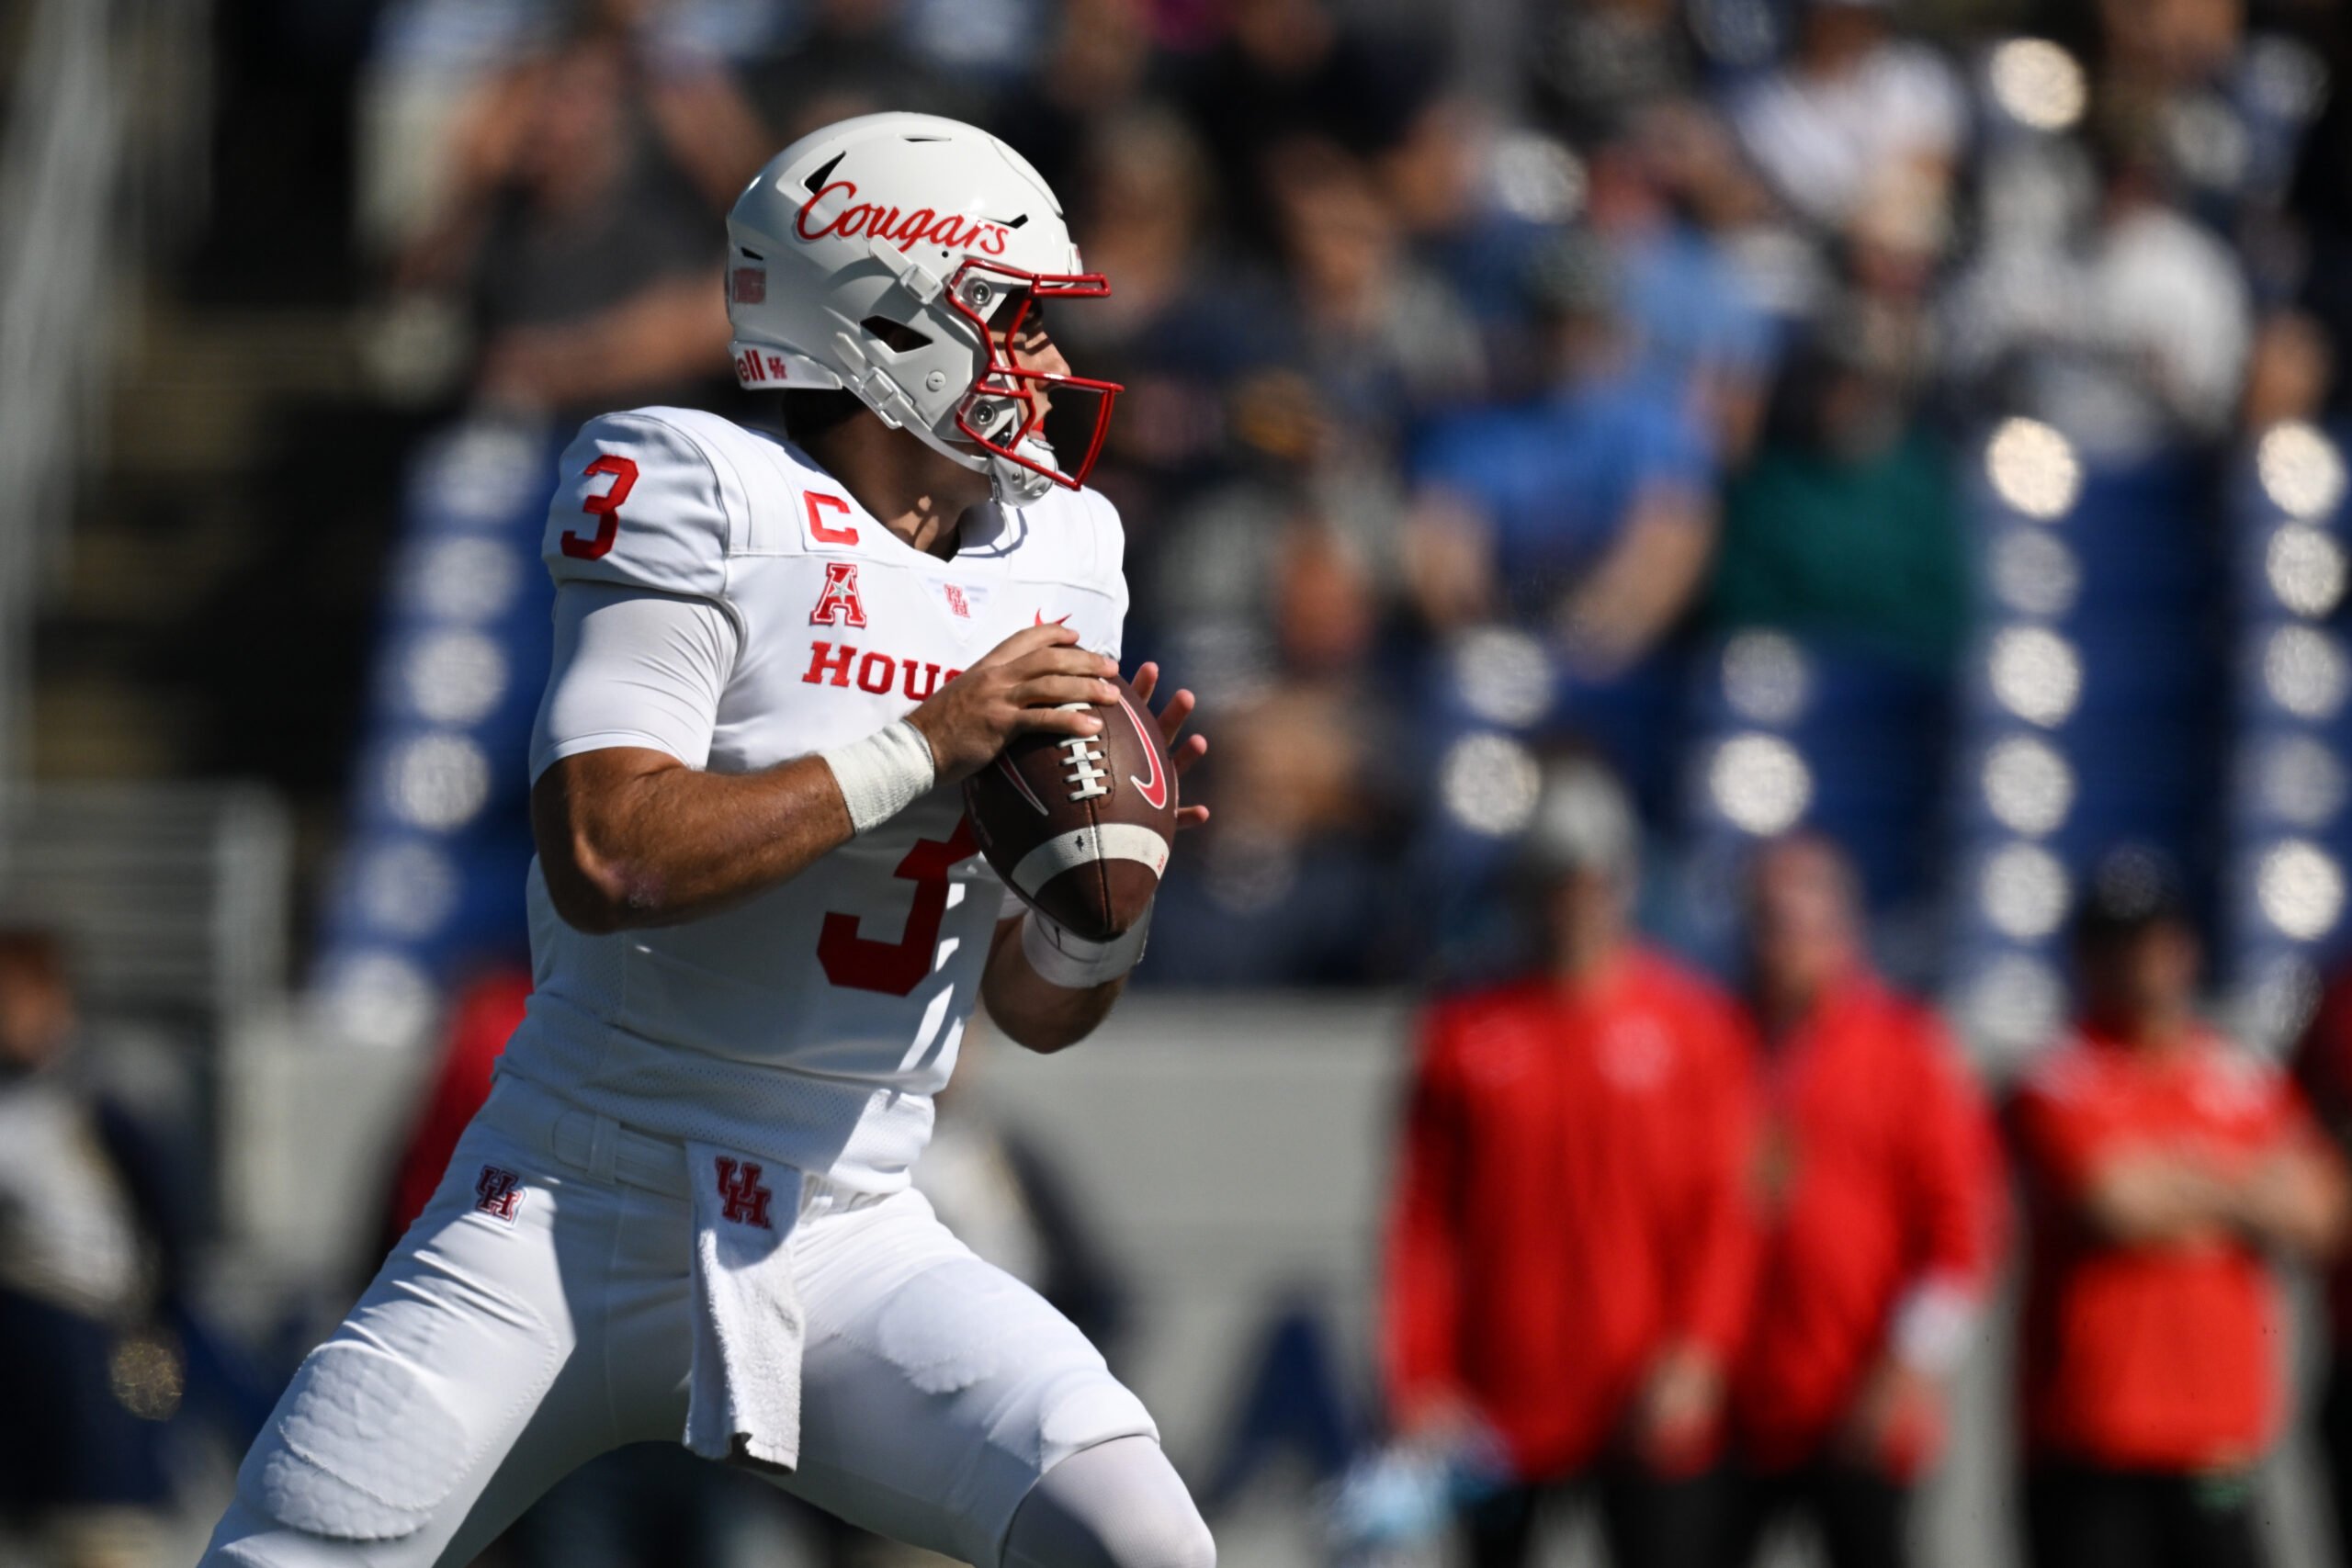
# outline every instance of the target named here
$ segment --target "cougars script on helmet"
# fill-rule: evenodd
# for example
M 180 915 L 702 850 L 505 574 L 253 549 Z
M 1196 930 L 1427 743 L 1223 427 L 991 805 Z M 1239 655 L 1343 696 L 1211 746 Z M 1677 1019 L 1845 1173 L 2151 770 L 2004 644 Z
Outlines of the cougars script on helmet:
M 746 187 L 730 212 L 728 297 L 737 379 L 748 389 L 849 389 L 880 417 L 966 467 L 989 473 L 998 501 L 1019 505 L 1082 483 L 1102 445 L 1118 384 L 1019 364 L 1013 346 L 1034 308 L 1046 299 L 1105 297 L 1110 288 L 1102 275 L 1085 272 L 1053 192 L 1020 153 L 985 130 L 941 118 L 897 112 L 854 118 L 810 134 L 776 155 Z M 1057 455 L 1043 428 L 1047 401 L 1080 409 L 1093 399 L 1091 431 L 1072 461 Z
M 1179 802 L 1176 778 L 1148 710 L 1124 680 L 1116 680 L 1118 704 L 1093 706 L 1104 727 L 1093 737 L 1023 736 L 965 783 L 965 798 L 975 838 L 989 863 L 1015 893 L 1059 926 L 1088 941 L 1106 941 L 1125 933 L 1145 916 L 1167 863 Z

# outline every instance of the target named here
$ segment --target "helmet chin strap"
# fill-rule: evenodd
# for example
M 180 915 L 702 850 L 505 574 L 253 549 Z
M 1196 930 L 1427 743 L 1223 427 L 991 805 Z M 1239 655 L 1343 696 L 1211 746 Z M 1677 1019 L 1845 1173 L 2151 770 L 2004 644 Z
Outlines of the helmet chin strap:
M 1028 505 L 1043 499 L 1053 487 L 1053 481 L 1044 474 L 1002 457 L 990 455 L 988 466 L 994 497 L 1000 504 Z M 1050 467 L 1055 466 L 1051 448 L 1041 442 L 1031 440 L 1022 444 L 1028 456 Z
M 963 468 L 989 476 L 992 497 L 999 505 L 1030 505 L 1041 500 L 1055 487 L 1052 478 L 1003 456 L 973 447 L 958 440 L 943 437 L 934 429 L 916 423 L 902 426 L 938 453 Z M 1033 436 L 1018 444 L 1021 454 L 1050 469 L 1057 466 L 1052 446 Z

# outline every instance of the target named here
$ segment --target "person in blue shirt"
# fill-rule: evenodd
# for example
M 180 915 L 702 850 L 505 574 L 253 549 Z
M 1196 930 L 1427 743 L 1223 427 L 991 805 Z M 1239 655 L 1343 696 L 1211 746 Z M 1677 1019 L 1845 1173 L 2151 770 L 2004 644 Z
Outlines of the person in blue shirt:
M 1528 272 L 1528 289 L 1554 375 L 1548 389 L 1524 403 L 1468 412 L 1434 423 L 1419 444 L 1413 465 L 1416 498 L 1405 547 L 1408 583 L 1422 617 L 1441 635 L 1482 623 L 1508 622 L 1544 637 L 1572 673 L 1602 680 L 1637 661 L 1673 626 L 1702 581 L 1716 534 L 1715 459 L 1680 383 L 1644 366 L 1620 314 L 1620 284 L 1606 248 L 1588 234 L 1569 233 L 1540 254 Z

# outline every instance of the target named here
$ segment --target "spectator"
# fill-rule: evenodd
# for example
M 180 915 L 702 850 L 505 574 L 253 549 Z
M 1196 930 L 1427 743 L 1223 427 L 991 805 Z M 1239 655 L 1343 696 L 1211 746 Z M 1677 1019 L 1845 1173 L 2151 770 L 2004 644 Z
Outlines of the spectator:
M 1474 412 L 1440 423 L 1424 444 L 1417 464 L 1420 490 L 1405 547 L 1408 586 L 1425 619 L 1441 632 L 1506 617 L 1550 632 L 1574 666 L 1601 676 L 1621 670 L 1654 646 L 1683 611 L 1703 575 L 1714 538 L 1713 470 L 1706 442 L 1676 389 L 1641 373 L 1621 313 L 1616 265 L 1590 234 L 1573 234 L 1545 252 L 1530 272 L 1529 288 L 1549 344 L 1555 389 L 1532 405 Z
M 1720 127 L 1695 104 L 1660 105 L 1622 135 L 1597 148 L 1590 162 L 1589 212 L 1595 230 L 1610 248 L 1617 276 L 1624 281 L 1624 310 L 1645 370 L 1684 389 L 1690 409 L 1726 457 L 1743 456 L 1755 434 L 1774 352 L 1774 328 L 1754 285 L 1700 217 L 1698 186 L 1727 176 L 1717 172 L 1727 160 Z
M 1694 82 L 1694 54 L 1679 6 L 1671 0 L 1592 0 L 1587 4 L 1550 7 L 1532 39 L 1527 66 L 1538 103 L 1563 129 L 1582 138 L 1600 137 L 1620 130 L 1643 110 L 1685 93 Z
M 2318 1432 L 2340 1560 L 2352 1560 L 2352 1250 L 2339 1249 L 2328 1280 L 2329 1361 L 2318 1414 Z M 2324 1127 L 2340 1152 L 2352 1151 L 2352 970 L 2340 970 L 2327 987 L 2294 1054 L 2294 1076 Z
M 1272 206 L 1290 297 L 1283 317 L 1295 324 L 1298 362 L 1315 387 L 1330 425 L 1327 445 L 1346 445 L 1358 458 L 1392 449 L 1415 416 L 1443 403 L 1457 402 L 1477 390 L 1483 370 L 1476 326 L 1442 280 L 1413 262 L 1396 216 L 1364 164 L 1329 142 L 1302 139 L 1272 151 L 1264 158 L 1265 184 Z
M 1187 117 L 1207 140 L 1237 239 L 1246 243 L 1272 233 L 1262 182 L 1266 154 L 1302 138 L 1328 139 L 1354 156 L 1372 156 L 1398 143 L 1428 93 L 1427 55 L 1345 25 L 1328 0 L 1235 0 L 1224 9 L 1224 35 L 1198 59 L 1184 85 Z
M 2120 105 L 2103 115 L 2094 141 L 2099 172 L 2098 197 L 2086 236 L 2029 228 L 2014 243 L 1990 247 L 1956 282 L 1947 306 L 1954 370 L 1966 379 L 1991 384 L 1991 401 L 2033 414 L 2064 431 L 2091 457 L 2113 463 L 2154 457 L 2182 442 L 2209 442 L 2221 435 L 2237 409 L 2253 333 L 2249 290 L 2240 264 L 2226 245 L 2180 210 L 2163 162 L 2157 125 Z
M 1811 1516 L 1833 1568 L 1890 1568 L 1911 1560 L 1906 1529 L 1912 1488 L 1939 1447 L 1948 1381 L 1966 1353 L 1996 1267 L 2007 1199 L 1995 1129 L 1966 1068 L 1928 1009 L 1893 994 L 1871 971 L 1861 938 L 1859 890 L 1846 860 L 1825 840 L 1799 836 L 1764 848 L 1749 880 L 1749 982 L 1768 1055 L 1771 1089 L 1762 1187 L 1769 1217 L 1755 1312 L 1731 1387 L 1737 1450 L 1726 1563 L 1745 1568 L 1775 1517 L 1792 1509 Z
M 2192 1010 L 2200 955 L 2175 874 L 2152 852 L 2124 849 L 2097 866 L 2074 927 L 2084 1008 L 2074 1035 L 2038 1063 L 2017 1103 L 2019 1154 L 2030 1180 L 2034 1231 L 2022 1362 L 2028 1450 L 2027 1532 L 2035 1568 L 2259 1563 L 2268 1559 L 2256 1519 L 2255 1469 L 2282 1425 L 2278 1338 L 2284 1328 L 2271 1257 L 2324 1257 L 2336 1247 L 2346 1221 L 2346 1178 L 2301 1098 L 2284 1077 L 2201 1023 Z
M 1735 98 L 1733 121 L 1750 157 L 1790 208 L 1825 231 L 1838 233 L 1863 209 L 1898 191 L 1917 191 L 1922 203 L 1939 210 L 1967 130 L 1965 100 L 1953 72 L 1932 49 L 1894 36 L 1889 21 L 1890 0 L 1805 0 L 1799 38 L 1791 59 Z
M 456 134 L 458 165 L 446 211 L 401 258 L 394 286 L 404 291 L 456 292 L 467 298 L 481 347 L 476 390 L 492 402 L 558 411 L 574 417 L 690 388 L 725 367 L 728 337 L 713 232 L 718 217 L 773 148 L 747 103 L 723 72 L 672 57 L 649 44 L 641 29 L 650 0 L 595 0 L 560 44 L 493 79 Z
M 1796 358 L 1780 388 L 1769 432 L 1752 465 L 1730 485 L 1711 593 L 1712 617 L 1725 628 L 1762 625 L 1883 655 L 1934 671 L 1950 668 L 1967 635 L 1971 589 L 1955 474 L 1941 438 L 1913 412 L 1901 380 L 1855 336 L 1826 333 Z
M 1157 985 L 1362 984 L 1384 972 L 1392 894 L 1378 854 L 1389 784 L 1378 761 L 1385 753 L 1379 683 L 1366 679 L 1375 609 L 1364 564 L 1341 535 L 1309 517 L 1270 527 L 1274 553 L 1265 575 L 1270 604 L 1250 605 L 1271 627 L 1271 668 L 1238 669 L 1211 658 L 1206 639 L 1179 638 L 1202 655 L 1186 662 L 1227 689 L 1230 719 L 1216 755 L 1217 809 L 1210 824 L 1170 868 L 1146 983 Z M 1231 644 L 1253 642 L 1230 620 L 1209 621 Z
M 180 1340 L 170 1325 L 180 1287 L 187 1236 L 168 1162 L 155 1140 L 79 1071 L 75 1003 L 58 939 L 45 930 L 0 930 L 0 1523 L 27 1529 L 40 1568 L 131 1568 L 154 1560 L 171 1489 L 159 1425 L 176 1411 L 185 1383 Z
M 1668 1568 L 1704 1561 L 1713 1526 L 1710 1468 L 1719 1441 L 1726 1370 L 1748 1314 L 1756 1237 L 1747 1195 L 1755 1089 L 1750 1046 L 1726 998 L 1633 937 L 1627 921 L 1637 862 L 1636 827 L 1623 790 L 1596 766 L 1579 761 L 1551 773 L 1521 854 L 1544 945 L 1541 966 L 1521 981 L 1436 1003 L 1423 1020 L 1388 1236 L 1385 1362 L 1393 1422 L 1405 1441 L 1458 1448 L 1487 1437 L 1498 1446 L 1509 1483 L 1464 1514 L 1472 1561 L 1478 1568 L 1528 1562 L 1538 1499 L 1569 1490 L 1595 1499 L 1618 1568 Z

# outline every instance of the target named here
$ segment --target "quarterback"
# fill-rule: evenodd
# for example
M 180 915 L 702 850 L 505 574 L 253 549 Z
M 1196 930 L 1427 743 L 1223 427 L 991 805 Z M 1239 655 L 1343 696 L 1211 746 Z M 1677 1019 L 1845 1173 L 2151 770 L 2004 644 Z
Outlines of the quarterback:
M 1118 388 L 1072 376 L 1046 332 L 1047 302 L 1108 292 L 1080 263 L 1054 196 L 1024 160 L 990 135 L 948 119 L 888 113 L 838 123 L 786 149 L 747 187 L 729 217 L 728 295 L 739 380 L 783 393 L 786 443 L 701 412 L 652 407 L 592 420 L 565 454 L 543 549 L 557 583 L 554 666 L 533 738 L 535 863 L 526 884 L 537 991 L 436 1195 L 340 1329 L 305 1360 L 245 1461 L 205 1562 L 265 1567 L 463 1564 L 566 1472 L 614 1446 L 663 1438 L 758 1474 L 858 1526 L 990 1568 L 1211 1568 L 1215 1549 L 1143 1406 L 1067 1319 L 949 1235 L 908 1181 L 977 1002 L 1017 1042 L 1045 1052 L 1077 1043 L 1108 1013 L 1143 947 L 1143 929 L 1090 943 L 1014 900 L 975 851 L 955 787 L 1020 734 L 1094 735 L 1093 703 L 1113 703 L 1125 601 L 1118 518 L 1084 481 Z M 1093 415 L 1083 452 L 1057 455 L 1042 424 L 1052 402 Z M 1193 700 L 1176 692 L 1158 721 L 1180 771 L 1205 748 L 1178 735 Z

